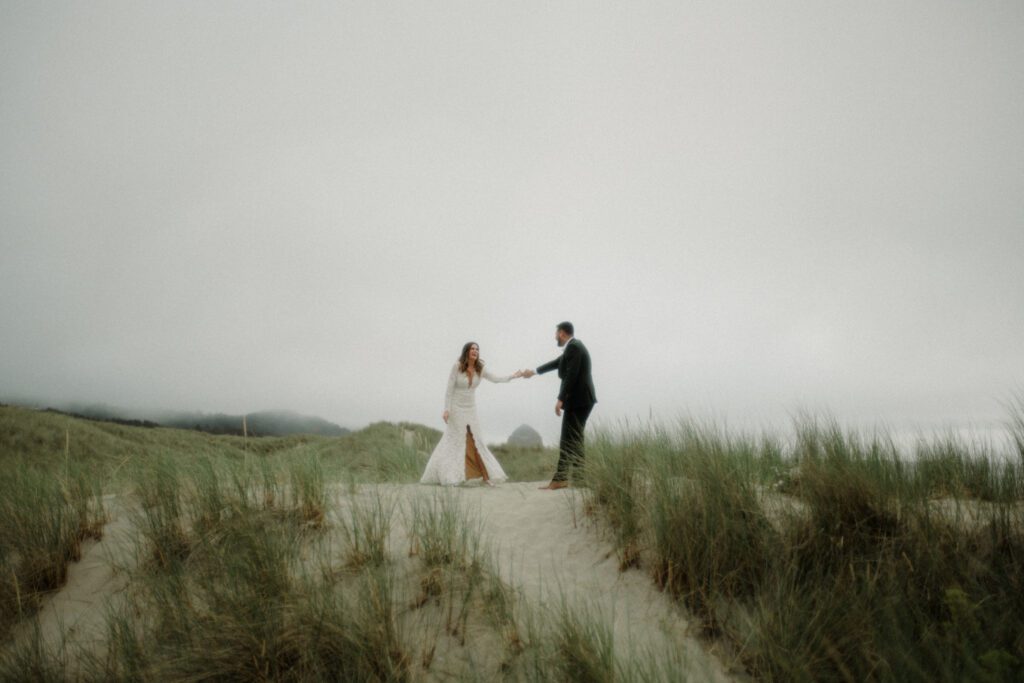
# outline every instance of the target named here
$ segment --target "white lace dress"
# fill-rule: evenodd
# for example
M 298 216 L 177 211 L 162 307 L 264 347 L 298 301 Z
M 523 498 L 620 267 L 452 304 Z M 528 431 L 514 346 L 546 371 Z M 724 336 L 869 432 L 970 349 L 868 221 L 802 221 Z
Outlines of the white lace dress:
M 466 482 L 465 470 L 467 425 L 471 432 L 476 446 L 491 482 L 498 483 L 507 480 L 507 476 L 494 456 L 485 445 L 476 410 L 475 393 L 482 379 L 497 383 L 509 382 L 513 376 L 494 376 L 485 367 L 481 373 L 475 374 L 471 387 L 466 373 L 460 373 L 457 362 L 452 368 L 448 381 L 444 408 L 450 413 L 447 424 L 441 439 L 431 454 L 420 482 L 426 484 L 458 485 Z

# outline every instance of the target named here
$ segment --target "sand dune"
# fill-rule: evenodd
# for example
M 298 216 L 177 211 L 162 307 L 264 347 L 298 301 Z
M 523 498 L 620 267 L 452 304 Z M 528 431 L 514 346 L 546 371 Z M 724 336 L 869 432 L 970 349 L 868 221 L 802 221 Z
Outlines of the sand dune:
M 506 582 L 522 591 L 527 598 L 541 608 L 557 609 L 563 597 L 573 605 L 596 611 L 612 620 L 617 652 L 650 650 L 654 654 L 681 649 L 693 672 L 694 680 L 723 681 L 732 679 L 725 664 L 702 643 L 687 633 L 687 616 L 668 597 L 656 589 L 649 576 L 638 570 L 619 571 L 617 558 L 589 520 L 583 518 L 580 494 L 569 489 L 554 491 L 537 490 L 544 482 L 503 484 L 494 488 L 470 487 L 457 489 L 471 510 L 479 509 L 487 539 L 498 558 L 498 568 Z
M 574 609 L 582 609 L 611 621 L 617 656 L 663 656 L 673 651 L 692 673 L 693 680 L 724 681 L 745 677 L 733 670 L 705 643 L 689 634 L 686 614 L 655 587 L 648 576 L 639 570 L 619 571 L 617 558 L 592 522 L 582 516 L 580 494 L 572 490 L 542 491 L 537 488 L 544 482 L 519 482 L 494 487 L 461 487 L 449 490 L 482 524 L 484 541 L 488 544 L 501 578 L 541 613 L 556 613 L 563 601 Z M 47 640 L 57 644 L 63 632 L 70 647 L 84 646 L 94 652 L 102 652 L 107 606 L 122 597 L 127 583 L 127 571 L 134 560 L 134 533 L 125 510 L 108 498 L 112 518 L 101 542 L 88 544 L 81 560 L 70 567 L 67 584 L 48 599 L 37 620 Z M 379 492 L 398 501 L 409 501 L 416 497 L 437 495 L 440 489 L 432 486 L 382 484 L 360 486 L 355 495 Z M 392 552 L 397 558 L 408 551 L 408 535 L 399 514 L 392 532 Z M 31 626 L 25 623 L 15 638 L 30 637 Z M 334 490 L 340 506 L 348 496 L 340 486 Z

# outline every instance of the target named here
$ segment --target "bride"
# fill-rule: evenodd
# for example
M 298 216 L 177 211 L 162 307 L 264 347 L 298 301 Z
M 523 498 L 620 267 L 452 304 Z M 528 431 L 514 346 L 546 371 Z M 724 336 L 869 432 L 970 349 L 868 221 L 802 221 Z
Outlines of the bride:
M 522 370 L 508 376 L 496 376 L 490 373 L 479 356 L 479 345 L 473 342 L 469 342 L 464 345 L 459 359 L 452 368 L 448 379 L 443 418 L 447 425 L 441 439 L 431 454 L 420 482 L 426 484 L 456 485 L 479 479 L 490 486 L 505 481 L 507 477 L 497 460 L 485 445 L 477 416 L 475 402 L 475 392 L 483 378 L 493 382 L 508 382 L 523 375 Z

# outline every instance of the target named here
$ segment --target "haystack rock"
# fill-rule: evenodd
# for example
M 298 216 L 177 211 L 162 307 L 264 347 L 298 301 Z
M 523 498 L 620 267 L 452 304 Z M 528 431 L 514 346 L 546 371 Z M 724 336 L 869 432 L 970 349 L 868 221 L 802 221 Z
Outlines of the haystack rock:
M 526 448 L 543 448 L 543 442 L 540 434 L 530 426 L 523 424 L 514 431 L 508 439 L 508 445 Z

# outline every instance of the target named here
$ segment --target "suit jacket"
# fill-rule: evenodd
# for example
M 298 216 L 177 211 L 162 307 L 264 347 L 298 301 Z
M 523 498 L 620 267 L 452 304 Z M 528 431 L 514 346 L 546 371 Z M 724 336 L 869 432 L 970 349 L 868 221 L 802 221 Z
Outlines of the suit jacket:
M 591 371 L 591 361 L 589 353 L 583 343 L 573 337 L 566 345 L 563 354 L 557 359 L 536 368 L 538 375 L 557 369 L 561 382 L 558 397 L 568 409 L 591 407 L 597 402 Z

